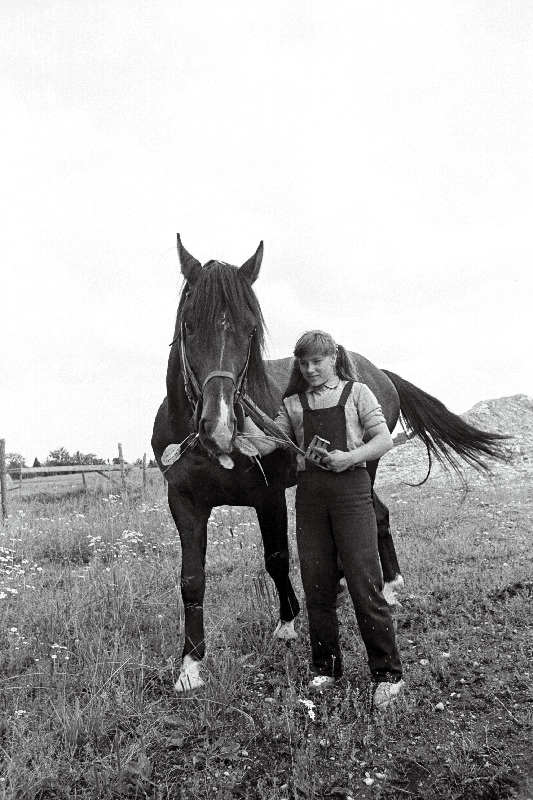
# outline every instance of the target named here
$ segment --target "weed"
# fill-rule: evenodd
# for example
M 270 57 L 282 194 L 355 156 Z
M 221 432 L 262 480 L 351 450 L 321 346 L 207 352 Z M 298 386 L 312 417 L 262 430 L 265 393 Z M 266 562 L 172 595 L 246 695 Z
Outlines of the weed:
M 20 496 L 0 540 L 0 800 L 139 798 L 277 800 L 339 797 L 448 800 L 529 797 L 533 744 L 532 643 L 530 619 L 533 566 L 529 535 L 533 505 L 525 483 L 479 482 L 466 496 L 443 484 L 419 488 L 385 486 L 381 492 L 390 509 L 407 587 L 395 617 L 407 686 L 405 698 L 381 718 L 370 710 L 371 687 L 353 610 L 348 603 L 339 612 L 346 676 L 327 695 L 309 698 L 306 688 L 310 673 L 305 610 L 298 624 L 300 639 L 288 646 L 271 638 L 278 614 L 273 586 L 264 569 L 260 537 L 254 515 L 247 509 L 215 508 L 209 523 L 205 613 L 208 649 L 204 666 L 205 688 L 193 696 L 173 694 L 183 637 L 183 617 L 179 587 L 180 549 L 160 481 L 151 482 L 146 492 L 113 493 L 101 487 Z M 294 542 L 291 537 L 291 558 L 296 587 L 301 593 Z M 292 535 L 294 522 L 292 492 L 288 492 Z

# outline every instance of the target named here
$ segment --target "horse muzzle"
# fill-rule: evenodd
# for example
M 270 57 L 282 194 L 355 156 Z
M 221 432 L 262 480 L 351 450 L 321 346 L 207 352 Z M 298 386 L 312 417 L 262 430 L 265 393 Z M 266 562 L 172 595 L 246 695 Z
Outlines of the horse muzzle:
M 215 455 L 223 453 L 228 454 L 232 452 L 237 430 L 237 418 L 234 410 L 235 396 L 235 384 L 233 374 L 226 372 L 215 372 L 208 375 L 203 384 L 201 414 L 198 421 L 198 431 L 201 443 L 208 451 Z

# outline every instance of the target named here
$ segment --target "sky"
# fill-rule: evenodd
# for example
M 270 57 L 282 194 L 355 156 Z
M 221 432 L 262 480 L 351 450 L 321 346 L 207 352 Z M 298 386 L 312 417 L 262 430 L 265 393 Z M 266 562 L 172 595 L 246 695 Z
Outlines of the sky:
M 533 4 L 528 0 L 401 0 L 158 0 L 3 0 L 0 10 L 0 133 L 2 168 L 0 255 L 1 271 L 0 438 L 6 438 L 6 451 L 21 453 L 30 464 L 60 447 L 112 459 L 120 442 L 129 462 L 150 453 L 153 419 L 165 392 L 165 372 L 181 282 L 175 233 L 202 264 L 214 257 L 240 266 L 264 240 L 265 254 L 256 290 L 269 331 L 268 356 L 289 356 L 297 338 L 306 328 L 325 328 L 341 343 L 435 395 L 458 414 L 480 401 L 520 393 L 532 395 L 533 199 Z

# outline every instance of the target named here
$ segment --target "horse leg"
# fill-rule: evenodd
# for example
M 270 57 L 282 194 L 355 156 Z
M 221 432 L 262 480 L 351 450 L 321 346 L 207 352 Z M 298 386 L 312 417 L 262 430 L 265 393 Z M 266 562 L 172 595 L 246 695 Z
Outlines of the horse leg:
M 374 482 L 379 461 L 375 461 L 367 463 L 367 470 L 370 474 L 372 485 L 372 494 L 378 532 L 378 550 L 383 574 L 384 584 L 383 593 L 389 605 L 397 605 L 396 591 L 402 588 L 404 584 L 390 528 L 389 510 L 374 490 Z
M 266 570 L 273 579 L 278 593 L 280 604 L 280 620 L 274 632 L 274 636 L 279 639 L 288 640 L 297 638 L 297 634 L 294 629 L 294 620 L 300 611 L 300 607 L 292 586 L 289 575 L 289 554 L 287 528 L 288 527 L 286 502 L 284 488 L 266 493 L 261 503 L 256 505 L 256 511 L 260 527 L 263 543 Z
M 388 508 L 378 496 L 376 492 L 373 492 L 373 500 L 378 530 L 378 550 L 382 568 L 384 583 L 383 593 L 389 605 L 393 606 L 398 604 L 396 592 L 404 586 L 404 581 L 400 571 L 399 565 L 390 528 Z
M 179 692 L 200 688 L 204 683 L 200 674 L 200 664 L 205 654 L 205 646 L 203 612 L 203 605 L 205 590 L 205 559 L 207 539 L 207 524 L 211 509 L 197 508 L 188 497 L 169 485 L 168 492 L 169 506 L 180 537 L 182 553 L 181 580 L 181 590 L 184 608 L 185 626 L 185 635 L 181 666 L 179 676 L 174 688 Z

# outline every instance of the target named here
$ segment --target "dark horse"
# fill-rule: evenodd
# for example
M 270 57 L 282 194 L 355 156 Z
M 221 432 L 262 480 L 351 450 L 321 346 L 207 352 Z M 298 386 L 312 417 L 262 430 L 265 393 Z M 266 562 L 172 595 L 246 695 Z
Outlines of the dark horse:
M 273 635 L 285 640 L 295 638 L 294 621 L 300 609 L 290 580 L 285 488 L 295 482 L 294 456 L 288 449 L 278 449 L 258 461 L 238 445 L 244 419 L 242 401 L 248 397 L 271 418 L 276 414 L 291 371 L 292 358 L 263 362 L 264 323 L 252 285 L 259 275 L 264 244 L 239 268 L 215 260 L 203 265 L 185 250 L 178 234 L 178 253 L 185 282 L 181 293 L 166 377 L 167 395 L 155 418 L 152 443 L 157 462 L 168 482 L 168 503 L 180 537 L 182 552 L 181 586 L 185 618 L 185 637 L 180 674 L 175 688 L 179 691 L 201 687 L 200 664 L 205 652 L 203 612 L 207 526 L 212 507 L 223 505 L 252 506 L 256 511 L 262 536 L 266 569 L 275 583 L 280 602 L 280 621 Z M 348 353 L 357 378 L 368 385 L 379 401 L 391 432 L 401 415 L 406 426 L 426 444 L 431 466 L 431 455 L 459 470 L 458 458 L 484 470 L 483 455 L 501 456 L 495 440 L 503 437 L 474 428 L 447 410 L 442 403 L 393 373 L 382 371 L 357 353 Z M 380 556 L 385 586 L 403 584 L 390 531 L 388 509 L 374 492 Z M 379 462 L 366 465 L 373 483 Z

